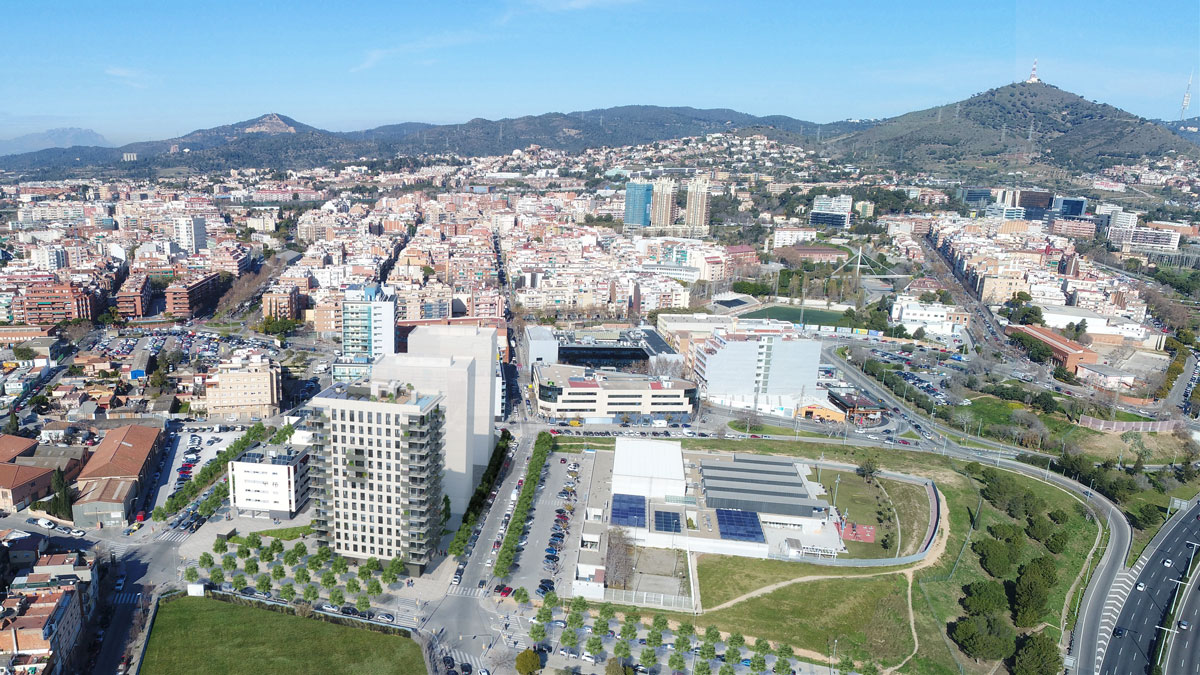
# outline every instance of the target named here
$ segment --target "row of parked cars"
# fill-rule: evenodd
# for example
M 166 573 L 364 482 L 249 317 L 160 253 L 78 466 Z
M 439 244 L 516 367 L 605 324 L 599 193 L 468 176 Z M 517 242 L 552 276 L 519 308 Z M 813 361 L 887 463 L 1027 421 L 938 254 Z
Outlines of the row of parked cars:
M 442 657 L 442 664 L 444 667 L 447 675 L 470 675 L 474 672 L 471 664 L 464 662 L 458 665 L 451 656 L 447 655 Z M 480 669 L 479 675 L 490 675 L 489 669 Z M 458 671 L 455 669 L 457 665 Z
M 62 534 L 75 537 L 81 537 L 85 535 L 84 531 L 80 529 L 71 528 L 64 525 L 57 525 L 51 520 L 44 518 L 28 518 L 26 523 L 46 530 L 50 532 Z

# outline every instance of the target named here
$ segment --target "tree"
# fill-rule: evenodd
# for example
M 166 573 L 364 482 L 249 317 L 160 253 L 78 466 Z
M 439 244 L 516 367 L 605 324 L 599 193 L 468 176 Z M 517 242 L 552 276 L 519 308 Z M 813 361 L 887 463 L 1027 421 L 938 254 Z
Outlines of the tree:
M 199 578 L 199 574 L 196 567 L 188 567 L 185 572 L 185 578 L 188 582 L 193 583 L 197 582 Z
M 302 558 L 308 554 L 306 545 L 302 542 L 298 542 L 291 550 L 299 557 Z
M 36 353 L 33 348 L 25 345 L 19 345 L 12 348 L 14 358 L 19 361 L 30 361 L 36 358 Z
M 252 576 L 257 575 L 259 571 L 259 565 L 257 561 L 253 559 L 249 559 L 245 561 L 244 569 L 247 575 Z
M 708 642 L 715 643 L 720 641 L 720 630 L 715 626 L 711 625 L 705 629 L 705 641 Z
M 293 572 L 293 576 L 296 582 L 300 584 L 307 584 L 311 579 L 310 575 L 306 566 L 300 565 L 295 568 Z
M 999 578 L 1007 576 L 1011 567 L 1008 549 L 1004 544 L 992 538 L 978 540 L 972 544 L 972 549 L 980 558 L 980 564 L 991 576 Z
M 330 603 L 336 606 L 342 606 L 345 602 L 345 596 L 342 590 L 335 588 L 329 593 Z
M 1015 650 L 1015 632 L 1005 619 L 998 614 L 968 616 L 956 622 L 950 631 L 951 637 L 971 658 L 990 660 L 1007 659 Z
M 725 663 L 719 668 L 719 675 L 735 675 L 736 672 L 732 665 Z M 852 672 L 847 670 L 846 672 Z
M 690 636 L 677 635 L 674 645 L 674 649 L 678 652 L 687 652 L 691 650 L 692 646 Z
M 1063 665 L 1062 660 L 1054 640 L 1043 631 L 1029 636 L 1017 652 L 1013 664 L 1012 675 L 1042 675 L 1048 673 L 1062 673 Z
M 265 547 L 258 550 L 258 557 L 260 562 L 267 564 L 273 561 L 275 557 L 274 552 L 269 548 Z
M 760 673 L 766 669 L 765 657 L 761 654 L 755 653 L 751 658 L 750 670 L 754 673 Z
M 531 625 L 529 632 L 530 638 L 536 643 L 542 642 L 546 637 L 546 630 L 544 624 L 540 623 L 536 623 Z
M 711 665 L 708 660 L 696 662 L 693 667 L 692 675 L 712 675 Z
M 575 648 L 578 644 L 578 633 L 573 629 L 569 629 L 564 631 L 560 638 L 560 642 L 565 646 L 569 648 Z
M 202 567 L 208 568 L 214 566 L 214 560 L 212 555 L 207 552 L 203 552 L 200 556 L 198 560 L 198 564 Z
M 646 642 L 650 647 L 656 648 L 662 646 L 663 642 L 663 638 L 662 631 L 652 627 L 647 633 Z
M 660 632 L 668 629 L 668 620 L 666 616 L 662 614 L 656 614 L 652 620 L 652 627 Z
M 593 655 L 597 655 L 603 650 L 603 643 L 601 638 L 597 635 L 592 635 L 587 641 L 585 647 L 586 652 Z
M 619 661 L 614 659 L 607 662 L 605 668 L 605 675 L 626 675 L 627 671 L 626 667 L 622 665 Z
M 686 661 L 682 654 L 675 652 L 670 655 L 668 662 L 668 666 L 674 671 L 683 671 L 686 667 Z
M 966 586 L 966 594 L 961 602 L 965 610 L 970 614 L 974 615 L 996 613 L 1005 610 L 1008 606 L 1008 599 L 1003 585 L 999 582 L 987 580 L 974 582 Z
M 541 669 L 542 664 L 539 655 L 531 649 L 526 649 L 517 655 L 514 665 L 519 675 L 531 675 Z
M 548 607 L 552 609 L 558 606 L 559 602 L 559 599 L 555 591 L 549 591 L 543 598 L 543 606 Z
M 232 555 L 226 555 L 222 557 L 221 565 L 225 571 L 229 571 L 231 572 L 237 569 L 238 565 L 236 557 Z
M 716 645 L 712 642 L 706 641 L 700 645 L 699 657 L 706 661 L 710 661 L 716 657 Z
M 348 569 L 348 563 L 345 558 L 338 556 L 332 557 L 331 568 L 334 573 L 340 575 L 347 573 Z
M 866 455 L 859 463 L 857 470 L 858 475 L 862 476 L 868 483 L 872 482 L 878 474 L 880 469 L 876 460 L 873 455 Z
M 361 590 L 361 585 L 358 579 L 354 577 L 350 577 L 345 584 L 346 588 L 346 592 L 350 594 L 358 594 Z
M 276 566 L 271 569 L 271 576 L 274 580 L 279 581 L 286 577 L 286 569 L 282 566 Z
M 627 662 L 632 656 L 630 647 L 627 640 L 617 640 L 613 647 L 613 654 L 619 662 Z
M 368 581 L 366 589 L 367 594 L 372 597 L 376 597 L 382 595 L 383 591 L 382 587 L 378 579 L 373 578 Z
M 244 537 L 244 545 L 250 549 L 257 549 L 262 546 L 261 536 L 258 533 L 252 532 Z
M 365 594 L 361 594 L 357 596 L 355 604 L 357 610 L 362 613 L 366 613 L 370 608 L 371 605 L 369 597 Z
M 158 522 L 162 522 L 166 520 L 169 514 L 164 507 L 160 506 L 155 508 L 152 512 L 151 517 L 154 521 Z
M 219 554 L 225 554 L 228 550 L 228 545 L 226 539 L 219 539 L 214 542 L 213 547 L 213 552 Z
M 926 337 L 926 333 L 925 328 L 922 326 L 916 329 L 913 334 L 913 339 L 920 341 Z
M 296 592 L 293 583 L 285 583 L 281 585 L 279 595 L 285 601 L 290 603 L 296 596 Z
M 232 582 L 235 588 L 240 589 L 245 588 L 247 584 L 247 578 L 245 574 L 238 573 L 233 579 Z
M 638 633 L 640 624 L 637 620 L 632 620 L 627 617 L 621 628 L 620 633 L 622 640 L 632 640 L 636 638 Z
M 588 611 L 588 603 L 586 599 L 581 596 L 575 596 L 570 605 L 571 612 L 582 613 Z
M 529 602 L 529 595 L 527 590 L 523 587 L 518 587 L 513 591 L 512 596 L 514 600 L 520 604 L 524 604 Z
M 646 646 L 641 652 L 639 659 L 641 665 L 647 668 L 651 668 L 658 663 L 657 653 L 653 648 Z
M 223 570 L 219 567 L 214 567 L 209 570 L 209 581 L 215 586 L 219 586 L 224 583 L 224 575 Z
M 380 575 L 380 579 L 383 584 L 389 585 L 396 583 L 397 579 L 397 575 L 389 568 L 385 568 Z
M 306 602 L 310 604 L 314 603 L 319 597 L 319 591 L 316 585 L 312 584 L 308 584 L 304 587 L 303 596 Z
M 727 650 L 733 650 L 735 656 L 740 660 L 741 649 L 745 643 L 745 639 L 740 632 L 732 632 L 725 641 Z
M 320 584 L 327 589 L 332 589 L 338 585 L 338 580 L 336 575 L 331 571 L 326 571 L 321 577 Z

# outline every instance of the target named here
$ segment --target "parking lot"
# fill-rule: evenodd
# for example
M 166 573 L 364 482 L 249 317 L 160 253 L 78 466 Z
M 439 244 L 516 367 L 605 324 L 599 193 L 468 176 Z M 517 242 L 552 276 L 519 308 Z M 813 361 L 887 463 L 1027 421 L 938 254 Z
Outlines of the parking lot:
M 552 579 L 556 592 L 569 594 L 579 553 L 579 536 L 583 514 L 573 509 L 587 503 L 587 491 L 591 481 L 592 453 L 554 453 L 549 456 L 545 478 L 537 493 L 532 512 L 533 517 L 524 540 L 523 550 L 517 557 L 520 567 L 507 582 L 514 587 L 523 587 L 535 596 L 541 579 Z M 546 565 L 547 548 L 555 548 L 559 560 L 553 567 Z M 574 494 L 563 495 L 561 491 L 570 481 L 575 483 Z M 569 476 L 569 469 L 578 463 L 577 477 Z M 556 544 L 552 546 L 552 536 L 557 532 L 563 535 Z
M 245 432 L 238 431 L 236 426 L 221 426 L 226 430 L 221 432 L 211 431 L 218 425 L 188 424 L 169 437 L 155 480 L 156 493 L 154 503 L 155 507 L 163 505 L 167 499 L 177 488 L 177 481 L 181 475 L 180 471 L 185 461 L 193 464 L 193 472 L 198 471 L 204 464 L 215 460 L 217 455 Z M 198 436 L 201 442 L 197 447 L 192 440 L 192 436 Z M 197 452 L 188 452 L 189 447 Z

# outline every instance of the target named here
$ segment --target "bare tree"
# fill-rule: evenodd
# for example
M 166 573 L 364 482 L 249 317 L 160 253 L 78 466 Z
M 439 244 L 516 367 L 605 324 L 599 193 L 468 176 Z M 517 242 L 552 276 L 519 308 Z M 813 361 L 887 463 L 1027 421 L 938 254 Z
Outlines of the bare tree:
M 963 428 L 964 432 L 966 432 L 970 424 L 974 421 L 974 417 L 969 413 L 965 411 L 960 411 L 953 414 L 954 424 Z
M 748 409 L 741 414 L 740 420 L 743 426 L 743 431 L 747 433 L 756 433 L 762 426 L 762 422 L 760 414 L 756 410 Z
M 669 355 L 657 355 L 649 358 L 647 369 L 647 374 L 651 376 L 658 377 L 678 378 L 682 377 L 683 371 L 683 359 L 677 356 L 670 358 Z
M 609 540 L 605 565 L 605 576 L 608 586 L 613 588 L 628 589 L 633 577 L 633 546 L 624 528 L 616 527 L 608 530 L 608 535 Z

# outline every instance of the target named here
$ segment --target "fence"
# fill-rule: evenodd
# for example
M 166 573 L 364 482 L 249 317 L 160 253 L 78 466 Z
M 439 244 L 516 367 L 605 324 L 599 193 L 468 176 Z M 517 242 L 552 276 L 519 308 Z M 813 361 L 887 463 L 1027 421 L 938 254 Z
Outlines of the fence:
M 1084 415 L 1080 417 L 1079 424 L 1090 429 L 1107 432 L 1124 432 L 1128 431 L 1141 432 L 1172 432 L 1183 422 L 1179 420 L 1149 421 L 1119 421 L 1103 420 Z
M 691 597 L 686 596 L 638 591 L 631 591 L 608 588 L 605 591 L 605 601 L 622 604 L 678 610 L 691 612 L 695 610 L 695 606 Z

